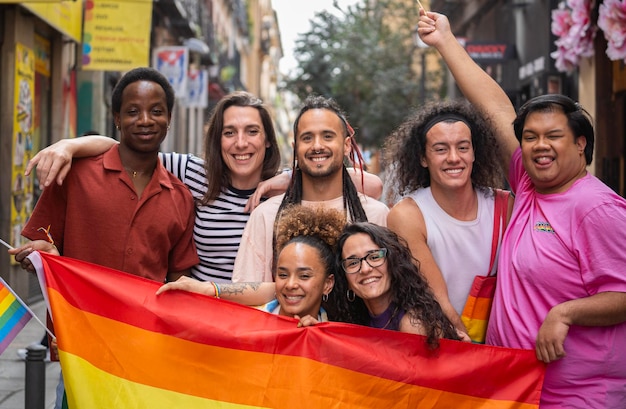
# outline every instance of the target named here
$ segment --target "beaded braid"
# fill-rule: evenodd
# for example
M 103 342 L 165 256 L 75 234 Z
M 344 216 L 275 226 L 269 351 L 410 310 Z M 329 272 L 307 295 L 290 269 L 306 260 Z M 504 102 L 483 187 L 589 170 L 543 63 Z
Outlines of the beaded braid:
M 350 222 L 368 222 L 367 216 L 358 195 L 356 187 L 352 181 L 345 166 L 343 168 L 343 193 L 344 209 L 347 209 Z
M 290 183 L 285 193 L 278 210 L 274 221 L 272 239 L 272 272 L 275 267 L 278 255 L 277 246 L 277 234 L 279 222 L 284 210 L 291 205 L 296 204 L 300 204 L 302 199 L 302 178 L 301 169 L 294 167 Z M 295 156 L 295 147 L 294 149 L 294 158 Z

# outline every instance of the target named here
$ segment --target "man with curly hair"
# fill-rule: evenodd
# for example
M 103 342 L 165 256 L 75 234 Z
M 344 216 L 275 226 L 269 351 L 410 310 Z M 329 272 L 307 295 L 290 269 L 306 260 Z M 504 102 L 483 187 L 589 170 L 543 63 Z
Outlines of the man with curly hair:
M 403 198 L 393 206 L 388 217 L 388 227 L 407 241 L 443 310 L 459 331 L 467 331 L 460 317 L 475 276 L 489 273 L 494 225 L 494 187 L 501 186 L 504 179 L 498 166 L 496 141 L 490 124 L 467 101 L 435 102 L 424 106 L 397 128 L 388 139 L 385 146 L 386 162 L 394 165 L 392 183 Z

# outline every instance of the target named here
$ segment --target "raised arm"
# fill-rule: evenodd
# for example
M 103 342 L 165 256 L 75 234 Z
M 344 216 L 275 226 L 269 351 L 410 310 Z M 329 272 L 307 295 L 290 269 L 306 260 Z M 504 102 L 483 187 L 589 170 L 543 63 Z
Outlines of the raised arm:
M 254 306 L 262 305 L 270 301 L 274 298 L 275 290 L 275 284 L 271 282 L 245 283 L 227 283 L 215 284 L 211 282 L 203 282 L 184 276 L 175 281 L 165 284 L 157 290 L 157 295 L 167 291 L 178 290 L 193 292 L 214 297 L 216 296 L 216 289 L 219 289 L 219 297 L 231 301 L 245 305 Z
M 71 167 L 73 157 L 84 157 L 95 156 L 105 152 L 118 142 L 111 138 L 104 136 L 94 135 L 68 139 L 63 139 L 45 148 L 39 152 L 28 162 L 25 173 L 27 177 L 36 166 L 38 179 L 42 187 L 47 187 L 56 179 L 57 184 L 61 186 Z
M 500 149 L 500 155 L 504 172 L 508 172 L 511 156 L 519 144 L 515 136 L 512 124 L 516 116 L 515 110 L 509 98 L 499 85 L 479 66 L 474 62 L 457 40 L 451 31 L 447 17 L 441 14 L 421 11 L 418 26 L 418 31 L 421 38 L 427 45 L 435 47 L 445 61 L 462 92 L 468 100 L 482 111 L 484 115 L 490 118 L 496 128 L 496 136 Z

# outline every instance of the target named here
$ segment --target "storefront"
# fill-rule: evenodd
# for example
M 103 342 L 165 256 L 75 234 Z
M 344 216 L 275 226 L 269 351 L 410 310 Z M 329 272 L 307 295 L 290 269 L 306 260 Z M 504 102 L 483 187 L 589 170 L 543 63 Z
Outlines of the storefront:
M 76 136 L 76 94 L 75 77 L 77 45 L 80 40 L 82 19 L 82 3 L 71 1 L 53 1 L 33 3 L 10 3 L 5 0 L 0 0 L 0 54 L 1 58 L 0 67 L 0 129 L 0 192 L 0 237 L 14 247 L 22 243 L 20 232 L 31 213 L 40 191 L 33 175 L 26 177 L 24 173 L 28 161 L 40 148 L 59 138 Z M 0 273 L 19 294 L 27 299 L 39 295 L 35 278 L 24 273 L 3 250 L 0 254 Z

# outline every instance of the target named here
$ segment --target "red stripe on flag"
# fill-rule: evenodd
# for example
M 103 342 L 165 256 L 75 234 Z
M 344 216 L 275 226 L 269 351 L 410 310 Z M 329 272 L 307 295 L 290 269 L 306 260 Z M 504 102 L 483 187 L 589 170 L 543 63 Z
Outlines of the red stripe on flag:
M 76 308 L 139 328 L 215 347 L 307 358 L 326 364 L 398 382 L 465 395 L 497 400 L 538 404 L 545 366 L 536 360 L 534 352 L 508 349 L 443 340 L 439 349 L 434 352 L 427 350 L 422 337 L 418 336 L 345 324 L 329 323 L 307 328 L 296 328 L 294 320 L 272 315 L 232 303 L 195 294 L 175 292 L 154 296 L 159 284 L 134 276 L 70 259 L 42 254 L 44 265 L 55 273 L 46 273 L 49 288 L 57 290 L 67 302 Z

